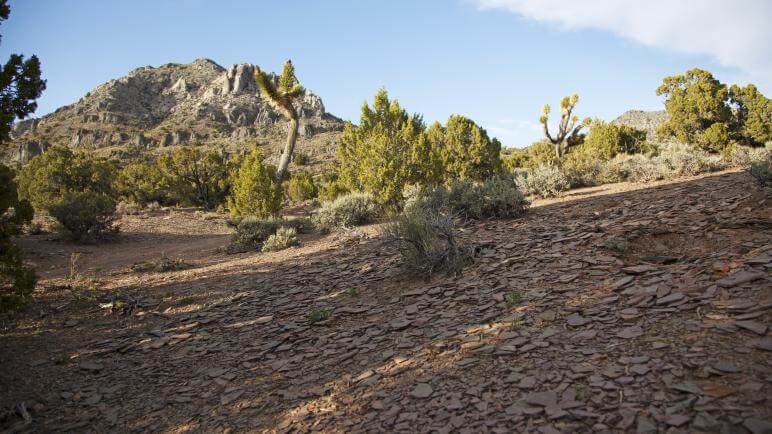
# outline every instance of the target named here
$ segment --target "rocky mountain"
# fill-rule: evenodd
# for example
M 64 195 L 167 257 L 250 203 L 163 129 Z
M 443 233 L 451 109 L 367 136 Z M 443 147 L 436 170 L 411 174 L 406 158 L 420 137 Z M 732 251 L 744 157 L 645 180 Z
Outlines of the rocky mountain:
M 656 128 L 668 120 L 668 116 L 665 110 L 657 111 L 630 110 L 625 112 L 613 121 L 612 122 L 613 124 L 630 126 L 647 132 L 647 138 L 654 140 Z
M 254 143 L 273 144 L 278 147 L 286 131 L 286 121 L 260 97 L 254 78 L 255 65 L 249 64 L 236 64 L 227 69 L 208 59 L 198 59 L 189 64 L 168 64 L 157 67 L 140 67 L 124 77 L 99 85 L 75 103 L 61 108 L 40 118 L 19 121 L 13 126 L 11 145 L 8 156 L 17 161 L 25 161 L 55 144 L 63 144 L 71 147 L 88 146 L 114 154 L 135 153 L 139 151 L 193 143 L 210 144 L 216 143 L 244 149 Z M 300 146 L 312 139 L 327 136 L 342 129 L 343 121 L 326 112 L 320 97 L 307 90 L 297 108 L 301 115 Z

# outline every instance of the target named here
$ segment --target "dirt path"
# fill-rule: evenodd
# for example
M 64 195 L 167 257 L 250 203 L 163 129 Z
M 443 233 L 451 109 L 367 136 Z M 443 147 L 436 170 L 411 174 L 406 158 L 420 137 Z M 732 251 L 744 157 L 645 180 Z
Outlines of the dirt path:
M 71 247 L 36 237 L 24 240 L 25 250 L 46 253 L 34 259 L 50 270 L 41 286 L 48 287 L 12 326 L 6 325 L 0 336 L 0 408 L 24 402 L 32 418 L 27 431 L 88 432 L 253 432 L 258 431 L 403 432 L 768 432 L 772 429 L 770 309 L 772 305 L 772 220 L 769 194 L 754 186 L 746 174 L 729 172 L 675 182 L 644 185 L 621 184 L 574 192 L 564 199 L 538 202 L 525 219 L 474 222 L 464 229 L 465 237 L 479 248 L 475 263 L 458 279 L 438 277 L 428 282 L 407 277 L 398 266 L 399 257 L 377 237 L 377 227 L 364 228 L 362 238 L 307 238 L 300 248 L 269 254 L 225 255 L 217 251 L 229 232 L 221 222 L 193 214 L 130 220 L 122 243 L 95 247 L 84 262 L 87 288 L 62 287 Z M 125 270 L 135 262 L 163 252 L 172 252 L 195 268 L 167 273 L 138 273 Z M 114 311 L 98 306 L 107 299 L 130 301 Z M 9 428 L 20 419 L 9 417 L 1 427 Z M 310 321 L 323 312 L 331 313 L 327 320 Z

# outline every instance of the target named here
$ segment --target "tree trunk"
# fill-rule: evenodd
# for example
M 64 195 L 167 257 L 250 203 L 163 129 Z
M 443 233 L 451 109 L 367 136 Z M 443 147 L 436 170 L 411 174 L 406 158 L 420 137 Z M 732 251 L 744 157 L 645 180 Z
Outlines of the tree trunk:
M 294 149 L 296 143 L 299 125 L 299 120 L 297 116 L 290 117 L 288 134 L 285 146 L 278 165 L 276 175 L 276 183 L 279 184 L 284 176 L 290 162 Z

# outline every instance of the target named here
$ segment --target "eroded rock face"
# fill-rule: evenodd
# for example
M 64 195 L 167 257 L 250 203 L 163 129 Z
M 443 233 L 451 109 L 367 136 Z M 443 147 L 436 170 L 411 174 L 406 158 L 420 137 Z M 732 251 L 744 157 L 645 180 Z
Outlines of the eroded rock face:
M 226 69 L 208 59 L 199 59 L 189 64 L 168 64 L 157 67 L 141 67 L 120 78 L 104 83 L 86 94 L 79 101 L 40 118 L 20 121 L 14 125 L 11 138 L 13 158 L 23 162 L 45 149 L 40 144 L 64 144 L 72 147 L 91 146 L 96 148 L 122 145 L 147 148 L 183 145 L 196 141 L 225 139 L 232 141 L 246 142 L 258 137 L 284 133 L 285 127 L 282 116 L 261 98 L 254 77 L 255 66 L 251 64 L 236 64 Z M 297 105 L 301 118 L 301 137 L 309 137 L 324 132 L 341 130 L 343 125 L 341 120 L 325 112 L 321 98 L 307 90 Z

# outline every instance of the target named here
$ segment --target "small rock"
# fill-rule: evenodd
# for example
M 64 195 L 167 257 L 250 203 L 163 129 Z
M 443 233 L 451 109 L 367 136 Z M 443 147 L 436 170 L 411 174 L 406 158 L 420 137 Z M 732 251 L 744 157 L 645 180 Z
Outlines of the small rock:
M 625 339 L 632 339 L 643 335 L 643 331 L 641 327 L 637 326 L 629 327 L 623 329 L 617 333 L 617 337 Z
M 425 383 L 418 383 L 410 393 L 411 396 L 417 398 L 422 399 L 427 398 L 433 394 L 433 388 L 429 384 Z
M 592 322 L 592 320 L 588 318 L 582 317 L 581 315 L 577 314 L 573 314 L 567 318 L 567 321 L 569 325 L 575 327 L 579 327 L 587 324 L 591 322 Z
M 86 361 L 79 363 L 79 368 L 88 371 L 97 372 L 103 369 L 103 365 L 100 364 L 95 362 Z
M 767 325 L 754 321 L 736 321 L 734 324 L 739 327 L 750 331 L 760 335 L 765 335 L 768 329 Z

